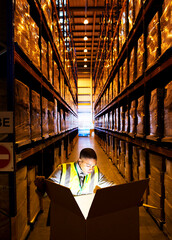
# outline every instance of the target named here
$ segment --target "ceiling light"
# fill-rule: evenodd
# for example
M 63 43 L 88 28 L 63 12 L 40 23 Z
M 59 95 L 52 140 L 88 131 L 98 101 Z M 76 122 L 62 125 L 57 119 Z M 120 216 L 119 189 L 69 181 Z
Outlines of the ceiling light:
M 88 19 L 85 19 L 84 22 L 84 24 L 88 24 Z
M 87 35 L 86 37 L 85 35 L 84 40 L 87 41 L 88 39 Z
M 87 49 L 85 47 L 84 52 L 87 52 Z
M 87 68 L 87 65 L 84 65 L 85 68 Z
M 87 60 L 87 58 L 84 58 L 85 63 Z

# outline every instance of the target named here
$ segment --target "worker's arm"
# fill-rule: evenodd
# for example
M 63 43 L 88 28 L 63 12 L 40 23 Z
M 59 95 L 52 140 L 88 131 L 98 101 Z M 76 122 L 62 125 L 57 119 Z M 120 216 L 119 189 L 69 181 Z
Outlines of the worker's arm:
M 99 176 L 98 187 L 103 188 L 115 185 L 115 183 L 112 183 L 114 182 L 108 180 L 105 176 L 106 175 L 104 175 L 100 172 L 99 171 Z
M 60 184 L 61 180 L 62 172 L 62 168 L 60 164 L 53 172 L 49 177 L 48 179 L 58 184 Z

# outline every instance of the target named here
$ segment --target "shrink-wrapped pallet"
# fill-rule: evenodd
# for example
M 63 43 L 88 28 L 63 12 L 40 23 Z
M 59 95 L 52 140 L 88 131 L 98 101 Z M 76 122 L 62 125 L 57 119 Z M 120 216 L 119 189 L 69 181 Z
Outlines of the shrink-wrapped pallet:
M 134 0 L 129 0 L 128 7 L 128 17 L 129 31 L 130 32 L 133 26 L 134 18 Z
M 16 78 L 15 81 L 15 141 L 18 145 L 19 146 L 30 143 L 31 139 L 30 128 L 30 102 L 29 91 L 29 87 L 24 84 L 18 80 Z
M 29 56 L 30 52 L 30 6 L 26 0 L 22 0 L 22 1 L 17 0 L 15 5 L 14 22 L 14 41 L 16 41 L 22 49 L 23 50 L 25 54 Z
M 41 67 L 43 75 L 48 79 L 48 66 L 47 62 L 48 64 L 47 57 L 47 44 L 43 37 L 41 37 L 41 60 L 42 58 L 41 63 Z
M 161 89 L 154 89 L 151 93 L 151 97 L 149 106 L 150 122 L 150 135 L 146 137 L 149 139 L 156 140 L 158 139 L 160 135 L 159 126 L 159 118 L 162 116 L 158 115 L 158 105 L 160 101 L 161 95 Z M 159 114 L 161 114 L 160 112 Z
M 114 130 L 117 131 L 118 131 L 118 125 L 119 127 L 118 122 L 118 109 L 117 107 L 114 111 Z
M 60 90 L 59 83 L 59 71 L 57 63 L 54 61 L 54 87 L 57 92 L 61 91 Z
M 126 6 L 123 10 L 121 20 L 119 27 L 119 52 L 120 52 L 126 40 Z
M 113 120 L 112 110 L 111 112 L 110 110 L 109 117 L 109 129 L 112 130 Z
M 172 179 L 172 160 L 167 158 L 165 163 L 166 165 L 166 174 L 168 174 Z
M 41 205 L 40 202 L 41 200 L 38 195 L 36 191 L 37 187 L 36 187 L 34 182 L 36 177 L 36 167 L 34 166 L 32 167 L 28 167 L 27 177 L 28 175 L 27 182 L 27 193 L 28 199 L 27 197 L 28 203 L 28 221 L 29 223 L 33 223 L 35 220 L 38 214 L 41 209 Z
M 64 132 L 66 128 L 65 121 L 65 112 L 61 107 L 60 111 L 61 123 L 61 132 Z
M 138 147 L 134 146 L 133 145 L 133 149 L 132 162 L 132 169 L 133 179 L 134 181 L 139 180 L 139 151 Z
M 164 107 L 164 139 L 163 137 L 162 141 L 172 142 L 172 80 L 170 83 L 166 85 L 165 90 Z
M 137 136 L 142 137 L 144 136 L 144 117 L 145 119 L 144 110 L 144 96 L 142 96 L 138 99 L 137 110 Z
M 118 94 L 118 73 L 116 73 L 116 74 L 113 81 L 113 98 L 115 98 Z
M 109 86 L 109 102 L 111 102 L 113 98 L 113 92 L 112 85 L 112 81 Z
M 134 1 L 135 9 L 135 20 L 136 20 L 142 6 L 142 0 L 136 0 L 138 1 Z
M 127 58 L 126 58 L 123 64 L 123 89 L 125 89 L 127 87 L 128 83 L 128 77 L 127 64 Z
M 53 68 L 52 65 L 53 64 L 52 60 L 53 56 L 52 47 L 50 42 L 48 42 L 48 62 L 49 76 L 49 80 L 51 84 L 53 83 L 52 68 Z
M 122 132 L 124 131 L 124 107 L 122 106 L 119 108 L 120 112 L 120 118 L 119 131 Z
M 40 68 L 40 55 L 39 38 L 39 28 L 33 19 L 30 16 L 30 57 L 32 61 L 35 65 L 36 67 Z
M 132 137 L 133 135 L 134 137 L 134 135 L 136 131 L 136 102 L 135 100 L 131 102 L 131 105 L 129 111 L 129 119 L 130 125 L 129 130 L 130 128 L 129 133 Z
M 169 239 L 171 240 L 172 238 L 172 204 L 171 204 L 165 199 L 164 205 L 165 215 L 165 223 L 163 227 L 164 232 L 167 234 Z
M 54 18 L 53 21 L 53 39 L 56 47 L 59 52 L 59 34 L 58 23 L 56 18 Z
M 49 135 L 52 136 L 54 135 L 54 102 L 50 101 L 48 101 L 48 123 Z
M 166 172 L 165 174 L 164 180 L 165 192 L 165 196 L 166 200 L 170 203 L 171 206 L 172 204 L 172 179 Z
M 58 120 L 57 129 L 58 133 L 61 133 L 61 123 L 60 110 L 58 108 L 57 115 L 57 122 Z
M 120 142 L 118 138 L 114 138 L 114 148 L 113 155 L 114 163 L 117 167 L 119 163 L 119 146 Z
M 122 65 L 119 69 L 119 81 L 120 91 L 121 93 L 124 89 L 123 75 L 123 69 Z
M 148 26 L 147 31 L 148 32 L 147 39 L 147 67 L 149 67 L 154 64 L 154 63 L 158 56 L 158 13 L 156 13 L 151 21 Z
M 105 116 L 105 129 L 108 129 L 108 113 L 106 113 Z
M 142 180 L 140 179 L 145 179 L 146 177 L 147 172 L 146 171 L 146 151 L 140 148 L 139 149 L 139 179 Z
M 57 101 L 58 100 L 54 99 L 54 133 L 55 135 L 58 134 L 58 108 Z
M 143 74 L 144 66 L 144 35 L 142 34 L 140 38 L 138 40 L 137 56 L 137 78 Z
M 32 109 L 31 114 L 31 133 L 33 134 L 31 134 L 33 142 L 34 141 L 36 141 L 41 139 L 41 113 L 40 98 L 40 94 L 32 90 L 31 93 L 31 111 Z
M 113 65 L 114 65 L 118 56 L 118 39 L 117 34 L 114 39 L 113 48 Z
M 48 138 L 49 137 L 49 133 L 48 118 L 48 100 L 44 97 L 42 97 L 42 133 L 44 138 Z
M 134 67 L 135 62 L 134 59 L 134 48 L 133 48 L 130 54 L 129 67 L 129 83 L 130 85 L 133 81 L 134 83 L 135 77 L 134 79 L 135 75 L 134 77 L 135 72 Z
M 28 233 L 29 229 L 27 215 L 27 168 L 26 166 L 16 171 L 16 191 L 17 209 L 17 215 L 15 216 L 14 223 L 16 234 L 16 239 L 25 239 Z
M 124 132 L 127 133 L 128 133 L 128 126 L 129 128 L 128 122 L 129 118 L 128 120 L 128 106 L 127 104 L 124 108 Z
M 171 11 L 172 7 L 172 1 L 168 0 L 164 0 L 164 2 L 162 6 L 162 15 L 160 19 L 161 33 L 161 54 L 165 52 L 165 51 L 171 47 L 172 47 L 172 15 Z
M 51 0 L 41 0 L 41 5 L 43 12 L 45 16 L 46 21 L 50 30 L 52 31 L 52 7 Z

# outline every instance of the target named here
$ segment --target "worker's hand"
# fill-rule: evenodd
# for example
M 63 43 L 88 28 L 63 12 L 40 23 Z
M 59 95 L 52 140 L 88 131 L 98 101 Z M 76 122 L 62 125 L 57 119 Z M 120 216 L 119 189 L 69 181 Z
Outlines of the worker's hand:
M 37 187 L 38 194 L 41 194 L 43 196 L 46 190 L 45 177 L 46 176 L 37 176 L 34 182 Z

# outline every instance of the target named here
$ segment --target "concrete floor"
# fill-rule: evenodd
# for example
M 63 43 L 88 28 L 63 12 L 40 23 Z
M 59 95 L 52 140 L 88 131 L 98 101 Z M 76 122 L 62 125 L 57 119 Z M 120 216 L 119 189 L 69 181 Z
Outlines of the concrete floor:
M 68 162 L 75 161 L 78 159 L 79 153 L 81 149 L 85 147 L 89 147 L 93 148 L 96 152 L 98 157 L 98 165 L 102 173 L 104 173 L 108 179 L 116 183 L 117 184 L 124 183 L 125 181 L 119 173 L 115 166 L 110 161 L 105 153 L 100 146 L 95 140 L 94 137 L 80 137 L 73 150 L 70 156 L 69 157 Z M 140 240 L 166 240 L 168 239 L 158 227 L 149 214 L 145 211 L 144 207 L 140 207 Z M 28 240 L 49 240 L 50 232 L 50 227 L 47 227 L 46 224 L 49 206 L 50 201 L 48 197 L 45 197 L 43 200 L 44 212 L 39 215 L 35 224 L 28 237 Z M 131 240 L 133 239 L 128 239 Z

